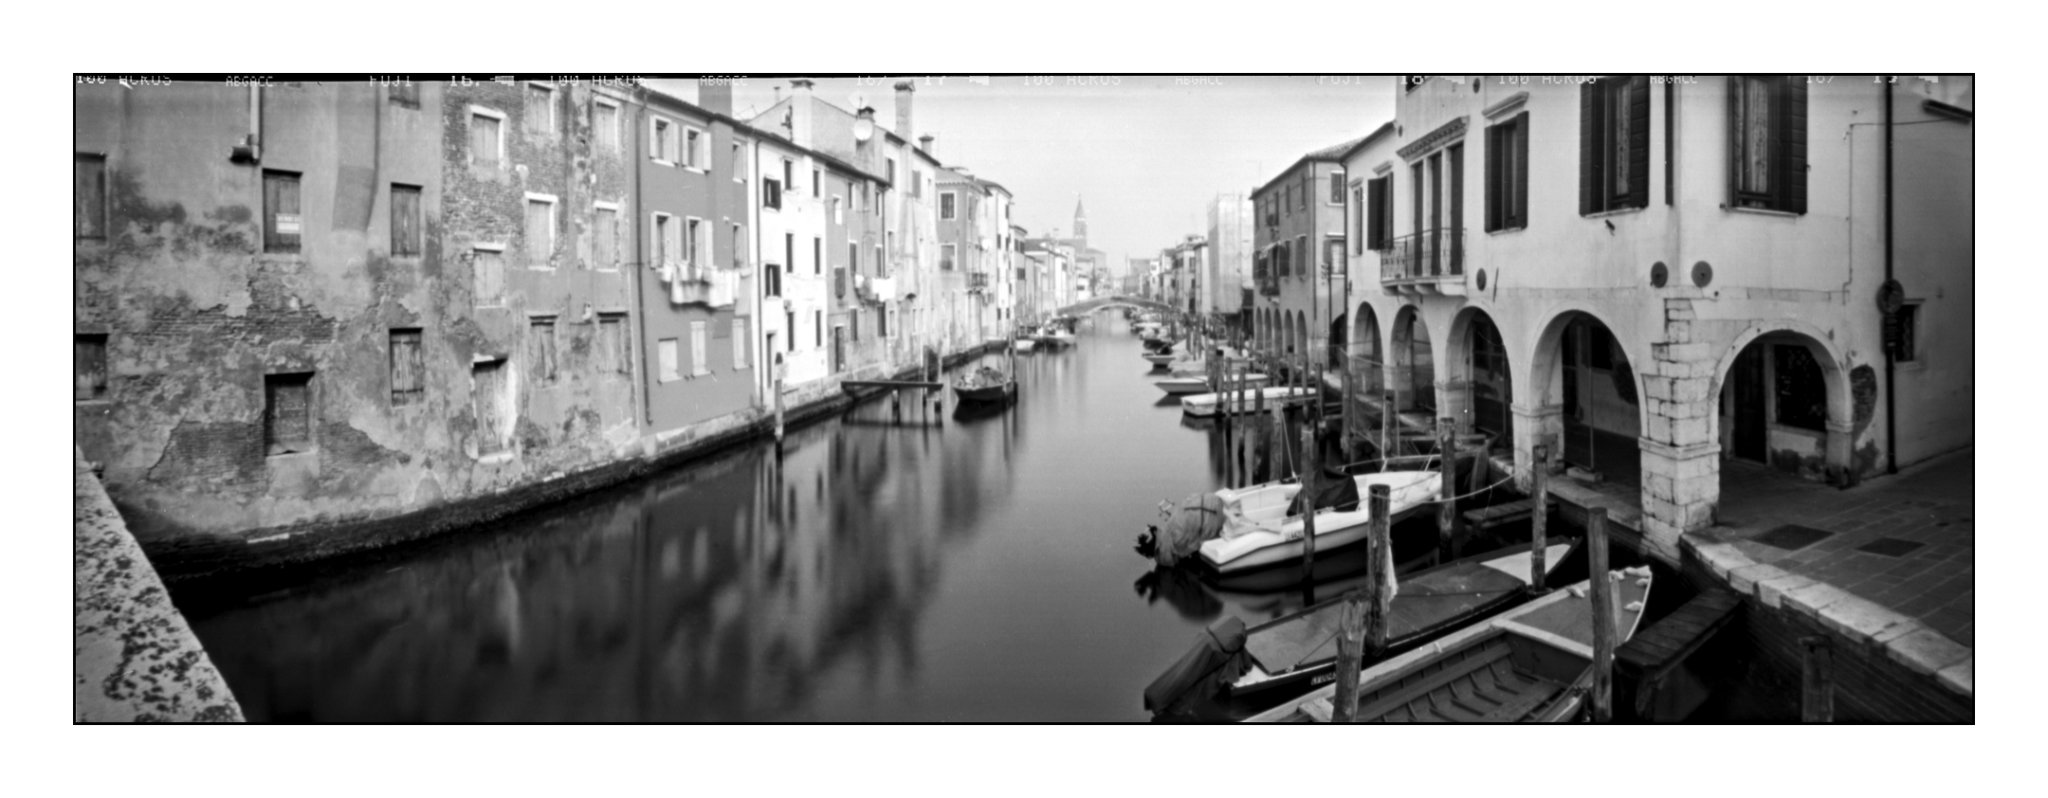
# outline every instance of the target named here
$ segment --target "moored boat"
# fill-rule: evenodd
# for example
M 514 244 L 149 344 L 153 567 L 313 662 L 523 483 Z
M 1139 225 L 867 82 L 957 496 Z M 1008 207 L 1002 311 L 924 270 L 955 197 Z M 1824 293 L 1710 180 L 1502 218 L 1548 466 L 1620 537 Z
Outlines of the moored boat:
M 1021 353 L 1026 352 L 1032 352 L 1036 346 L 1036 342 L 1029 338 L 1024 338 L 1020 337 L 1013 342 L 1013 346 L 1016 351 Z
M 1016 391 L 1016 383 L 1010 376 L 992 368 L 984 367 L 968 375 L 964 376 L 954 382 L 952 387 L 961 402 L 1004 402 L 1013 397 Z
M 1254 412 L 1259 406 L 1261 399 L 1253 394 L 1263 394 L 1263 404 L 1306 402 L 1318 396 L 1319 392 L 1312 388 L 1280 387 L 1275 386 L 1243 391 L 1241 399 L 1237 392 L 1209 393 L 1185 396 L 1182 401 L 1183 411 L 1191 415 L 1206 416 L 1222 413 L 1239 413 Z
M 1154 381 L 1154 385 L 1158 387 L 1168 395 L 1182 395 L 1206 393 L 1212 390 L 1206 379 L 1199 377 L 1176 377 Z
M 1302 487 L 1301 483 L 1267 483 L 1240 490 L 1223 489 L 1215 493 L 1227 505 L 1226 522 L 1218 537 L 1202 542 L 1199 551 L 1200 561 L 1223 576 L 1284 563 L 1298 562 L 1304 549 L 1304 519 L 1299 515 L 1287 515 Z M 1369 496 L 1371 485 L 1382 484 L 1390 488 L 1389 521 L 1390 526 L 1430 505 L 1441 489 L 1442 474 L 1434 470 L 1376 472 L 1351 477 L 1358 499 Z M 1370 508 L 1364 501 L 1355 500 L 1315 511 L 1315 540 L 1318 553 L 1329 551 L 1364 540 L 1371 517 Z
M 1537 599 L 1361 670 L 1355 722 L 1568 722 L 1580 716 L 1592 684 L 1592 641 L 1595 619 L 1588 582 Z M 1653 577 L 1648 567 L 1637 566 L 1594 577 L 1610 579 L 1613 605 L 1610 618 L 1617 647 L 1632 638 L 1648 601 Z M 1328 685 L 1254 716 L 1247 722 L 1327 722 L 1332 718 L 1335 685 Z

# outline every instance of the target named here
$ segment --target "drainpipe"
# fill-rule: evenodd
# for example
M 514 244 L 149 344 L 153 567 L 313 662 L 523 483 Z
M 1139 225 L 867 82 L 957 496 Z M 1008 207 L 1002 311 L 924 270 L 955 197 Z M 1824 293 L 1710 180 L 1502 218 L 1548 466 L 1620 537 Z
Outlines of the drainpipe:
M 1879 83 L 1884 95 L 1883 111 L 1884 133 L 1884 231 L 1883 259 L 1886 285 L 1890 285 L 1893 279 L 1894 249 L 1894 197 L 1893 188 L 1894 180 L 1893 163 L 1894 141 L 1893 116 L 1893 89 L 1889 83 Z M 1885 347 L 1885 388 L 1887 455 L 1887 474 L 1896 474 L 1898 470 L 1897 455 L 1895 384 L 1895 352 L 1892 347 Z
M 645 345 L 647 338 L 647 310 L 644 300 L 644 286 L 647 244 L 644 226 L 638 223 L 647 216 L 643 211 L 642 177 L 646 159 L 645 138 L 649 121 L 644 95 L 637 105 L 633 150 L 628 160 L 633 166 L 633 205 L 631 209 L 633 224 L 628 228 L 635 232 L 634 251 L 632 266 L 633 278 L 628 283 L 632 296 L 632 308 L 639 334 L 635 342 L 635 370 L 641 378 L 634 382 L 642 403 L 643 433 L 653 432 L 651 397 L 646 378 Z

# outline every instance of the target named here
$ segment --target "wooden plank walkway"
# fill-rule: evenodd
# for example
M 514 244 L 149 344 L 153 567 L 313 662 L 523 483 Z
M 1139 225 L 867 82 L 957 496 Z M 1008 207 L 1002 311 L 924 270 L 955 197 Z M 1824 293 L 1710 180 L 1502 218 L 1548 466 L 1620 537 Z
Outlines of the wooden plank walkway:
M 843 390 L 850 392 L 860 388 L 896 389 L 903 388 L 933 390 L 945 388 L 945 383 L 941 382 L 906 380 L 843 380 L 840 384 Z

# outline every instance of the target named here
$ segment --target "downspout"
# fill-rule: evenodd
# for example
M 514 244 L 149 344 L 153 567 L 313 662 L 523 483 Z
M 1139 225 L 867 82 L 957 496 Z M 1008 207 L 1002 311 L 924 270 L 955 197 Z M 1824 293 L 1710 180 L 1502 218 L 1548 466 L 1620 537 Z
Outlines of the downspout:
M 643 431 L 651 433 L 653 426 L 651 393 L 646 383 L 645 342 L 647 338 L 647 310 L 644 300 L 644 282 L 646 269 L 647 246 L 645 226 L 638 224 L 643 215 L 642 178 L 646 165 L 647 108 L 644 98 L 636 106 L 634 149 L 629 157 L 633 166 L 633 202 L 632 213 L 635 249 L 632 265 L 633 279 L 627 283 L 632 293 L 632 303 L 638 333 L 634 355 L 640 379 L 635 380 L 635 388 L 639 391 L 643 410 Z
M 1894 257 L 1893 190 L 1894 179 L 1893 164 L 1894 141 L 1893 118 L 1893 89 L 1889 83 L 1879 83 L 1884 95 L 1883 111 L 1884 133 L 1884 231 L 1883 258 L 1886 286 L 1892 286 Z M 1896 474 L 1898 470 L 1897 455 L 1895 383 L 1895 346 L 1885 346 L 1885 385 L 1887 456 L 1887 474 Z

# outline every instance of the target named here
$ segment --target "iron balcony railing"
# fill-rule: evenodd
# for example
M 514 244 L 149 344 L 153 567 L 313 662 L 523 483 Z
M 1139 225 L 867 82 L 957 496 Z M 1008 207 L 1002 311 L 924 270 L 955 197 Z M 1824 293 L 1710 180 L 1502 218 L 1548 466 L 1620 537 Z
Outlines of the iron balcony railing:
M 989 276 L 985 273 L 976 272 L 967 274 L 967 287 L 970 292 L 977 292 L 986 291 L 989 284 Z
M 1462 228 L 1439 228 L 1396 238 L 1389 242 L 1388 248 L 1381 251 L 1382 275 L 1383 282 L 1462 275 L 1464 249 L 1462 241 Z

